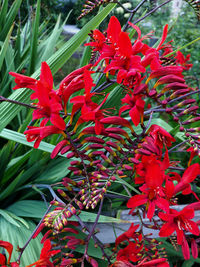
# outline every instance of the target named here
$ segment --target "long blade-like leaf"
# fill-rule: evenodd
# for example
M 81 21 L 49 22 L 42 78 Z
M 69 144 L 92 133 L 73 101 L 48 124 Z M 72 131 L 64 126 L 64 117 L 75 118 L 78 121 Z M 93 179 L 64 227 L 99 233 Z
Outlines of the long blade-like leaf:
M 9 43 L 10 38 L 14 25 L 15 24 L 13 24 L 10 29 L 6 38 L 3 44 L 2 48 L 0 52 L 0 69 L 1 69 L 6 53 Z
M 1 31 L 0 36 L 0 40 L 2 40 L 3 41 L 6 37 L 10 28 L 12 25 L 14 21 L 18 11 L 21 4 L 22 0 L 15 0 L 11 7 L 10 8 L 9 12 L 6 17 L 6 23 L 4 25 L 3 29 Z
M 31 52 L 29 65 L 29 69 L 28 72 L 30 76 L 33 72 L 34 72 L 36 64 L 37 53 L 38 33 L 39 26 L 40 14 L 40 0 L 37 0 L 37 4 L 35 20 L 34 20 L 32 36 L 31 43 Z
M 62 47 L 47 61 L 51 69 L 53 74 L 54 74 L 58 71 L 77 49 L 84 41 L 87 37 L 88 33 L 93 29 L 97 27 L 101 22 L 110 12 L 114 8 L 116 4 L 109 4 L 98 14 L 90 21 L 75 35 Z M 5 102 L 0 105 L 0 133 L 17 114 L 23 107 L 15 105 Z M 10 99 L 16 100 L 22 102 L 29 102 L 30 91 L 25 89 L 17 90 L 10 96 Z M 38 78 L 40 73 L 39 69 L 31 76 L 34 78 Z

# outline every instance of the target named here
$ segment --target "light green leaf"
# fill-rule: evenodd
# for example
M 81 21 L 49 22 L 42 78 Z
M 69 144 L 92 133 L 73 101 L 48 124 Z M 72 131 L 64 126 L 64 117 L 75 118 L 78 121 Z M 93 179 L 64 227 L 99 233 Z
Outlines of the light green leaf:
M 99 223 L 126 223 L 130 224 L 132 222 L 124 220 L 123 220 L 116 218 L 115 218 L 108 216 L 100 215 L 98 222 Z M 80 217 L 82 221 L 87 222 L 95 222 L 97 214 L 91 212 L 81 211 L 80 215 L 78 216 Z M 71 221 L 75 221 L 78 220 L 74 217 L 71 217 L 70 219 Z
M 28 229 L 29 229 L 29 225 L 28 224 L 24 219 L 17 216 L 15 214 L 8 211 L 6 211 L 7 214 L 15 220 L 19 221 L 20 222 Z
M 5 218 L 6 221 L 18 227 L 20 227 L 20 225 L 16 222 L 15 218 L 14 220 L 13 218 L 7 211 L 0 209 L 0 215 Z
M 9 223 L 9 222 L 2 217 L 0 217 L 0 234 L 1 240 L 9 242 L 13 244 L 14 248 L 12 253 L 11 262 L 16 261 L 19 255 L 19 252 L 17 251 L 17 247 L 23 247 L 27 241 L 30 237 L 36 226 L 31 220 L 25 222 L 29 225 L 29 229 L 26 228 L 23 224 L 19 222 L 19 227 Z M 42 246 L 40 243 L 42 236 L 40 233 L 36 239 L 32 239 L 27 248 L 23 253 L 20 264 L 20 266 L 26 266 L 30 264 L 31 264 L 39 259 Z
M 4 42 L 0 52 L 0 69 L 1 69 L 6 53 L 6 52 L 8 48 L 10 38 L 14 25 L 15 24 L 13 24 L 10 29 Z
M 41 219 L 46 211 L 48 209 L 43 201 L 31 200 L 22 200 L 16 202 L 7 208 L 7 210 L 15 214 L 16 216 L 33 218 L 37 218 Z
M 0 40 L 4 40 L 6 37 L 14 21 L 18 11 L 21 4 L 22 0 L 15 0 L 12 5 L 9 9 L 9 11 L 6 17 L 6 23 L 4 23 L 3 28 L 2 30 L 1 28 L 0 39 Z

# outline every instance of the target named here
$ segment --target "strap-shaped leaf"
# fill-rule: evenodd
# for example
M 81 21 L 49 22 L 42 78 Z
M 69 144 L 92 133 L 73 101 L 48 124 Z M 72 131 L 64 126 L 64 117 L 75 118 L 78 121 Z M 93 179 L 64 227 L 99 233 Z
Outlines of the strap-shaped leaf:
M 0 36 L 0 40 L 2 40 L 3 41 L 7 35 L 9 30 L 11 27 L 14 21 L 17 14 L 22 1 L 23 0 L 15 0 L 11 7 L 10 6 L 9 12 L 6 17 L 6 23 L 2 26 L 4 26 L 2 30 L 1 31 Z M 6 16 L 5 15 L 6 8 L 5 8 L 4 12 L 2 8 L 2 12 L 5 14 L 2 16 Z
M 47 62 L 51 68 L 53 75 L 58 71 L 77 49 L 84 41 L 87 37 L 89 32 L 97 27 L 101 22 L 110 12 L 114 8 L 116 4 L 109 4 L 98 14 L 91 20 L 75 35 L 62 47 L 53 55 L 49 59 Z M 6 102 L 5 102 L 0 105 L 0 133 L 18 113 L 23 107 L 16 105 Z M 16 100 L 22 102 L 29 103 L 30 90 L 22 89 L 18 90 L 11 94 L 10 99 Z M 31 76 L 34 78 L 38 78 L 40 73 L 40 68 Z

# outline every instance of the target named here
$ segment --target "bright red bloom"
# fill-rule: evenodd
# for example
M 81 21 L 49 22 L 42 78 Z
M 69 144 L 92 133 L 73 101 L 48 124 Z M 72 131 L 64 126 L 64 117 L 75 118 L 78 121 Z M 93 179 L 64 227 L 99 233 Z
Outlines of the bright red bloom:
M 37 80 L 33 78 L 20 74 L 12 72 L 9 72 L 9 74 L 13 76 L 14 78 L 15 76 L 15 80 L 16 86 L 12 89 L 14 90 L 22 88 L 28 88 L 34 90 L 35 90 L 35 89 L 37 85 Z
M 6 257 L 2 254 L 0 252 L 0 266 L 5 267 L 9 265 L 9 266 L 14 267 L 19 267 L 19 264 L 16 262 L 10 262 L 12 254 L 13 249 L 13 245 L 10 243 L 9 242 L 0 240 L 0 247 L 1 247 L 7 250 L 7 251 L 9 255 L 8 260 L 6 260 Z
M 190 60 L 190 54 L 188 54 L 185 58 L 184 55 L 183 56 L 182 52 L 178 51 L 175 58 L 176 58 L 176 63 L 181 65 L 182 66 L 184 70 L 190 70 L 188 69 L 192 68 L 193 64 L 186 63 Z
M 50 250 L 52 249 L 51 242 L 49 239 L 46 239 L 43 245 L 43 247 L 41 251 L 40 258 L 39 260 L 34 263 L 27 266 L 25 267 L 30 267 L 35 265 L 35 267 L 37 267 L 42 266 L 42 267 L 46 266 L 50 267 L 54 267 L 54 265 L 50 260 L 50 258 L 59 253 L 60 253 L 61 250 Z
M 127 241 L 132 238 L 136 241 L 136 239 L 140 238 L 139 241 L 141 241 L 142 236 L 137 234 L 135 231 L 138 229 L 139 225 L 135 225 L 132 223 L 128 230 L 119 236 L 117 238 L 115 242 L 115 246 L 118 246 L 121 242 L 126 241 Z
M 191 232 L 193 234 L 198 236 L 200 233 L 198 226 L 195 222 L 191 220 L 194 216 L 194 210 L 190 208 L 185 207 L 184 209 L 179 212 L 177 210 L 171 209 L 170 208 L 169 213 L 161 213 L 161 212 L 158 214 L 161 219 L 166 222 L 161 228 L 159 234 L 160 237 L 166 237 L 172 235 L 175 230 L 177 234 L 177 241 L 179 245 L 182 245 L 184 236 L 184 230 L 187 231 Z
M 137 126 L 140 122 L 140 120 L 141 118 L 143 122 L 143 115 L 145 102 L 146 101 L 142 100 L 142 96 L 138 95 L 137 96 L 133 95 L 126 94 L 126 95 L 122 100 L 121 98 L 122 103 L 128 104 L 120 108 L 119 113 L 119 114 L 121 117 L 121 113 L 127 110 L 129 110 L 129 114 L 135 126 Z
M 117 258 L 116 256 L 117 261 L 125 261 L 131 262 L 129 261 L 136 262 L 141 259 L 141 256 L 138 256 L 138 255 L 141 251 L 143 249 L 143 245 L 138 245 L 138 243 L 134 243 L 130 241 L 129 240 L 129 244 L 124 249 L 120 249 L 117 254 Z
M 195 163 L 187 168 L 184 173 L 180 181 L 175 187 L 175 194 L 176 194 L 181 191 L 182 191 L 182 194 L 188 194 L 192 193 L 192 192 L 191 188 L 190 183 L 196 179 L 197 175 L 199 175 L 200 173 L 200 165 L 197 163 Z M 199 201 L 198 197 L 197 198 Z
M 169 203 L 165 198 L 165 194 L 164 189 L 162 186 L 165 177 L 163 168 L 162 167 L 161 162 L 157 160 L 153 157 L 152 159 L 146 167 L 145 172 L 145 184 L 139 188 L 142 192 L 143 193 L 140 195 L 136 195 L 129 199 L 127 205 L 128 208 L 134 209 L 139 206 L 142 205 L 146 204 L 147 216 L 150 220 L 151 220 L 154 214 L 156 206 L 161 209 L 167 211 L 168 211 L 169 207 Z
M 102 122 L 101 121 L 104 117 L 104 115 L 103 110 L 100 109 L 102 106 L 106 101 L 109 94 L 107 94 L 107 95 L 104 99 L 100 105 L 97 104 L 93 102 L 88 103 L 87 106 L 85 103 L 83 106 L 81 110 L 81 115 L 74 129 L 75 132 L 77 128 L 80 124 L 81 124 L 85 122 L 92 121 L 95 123 L 95 133 L 97 134 L 101 134 L 101 133 L 104 128 L 104 126 Z
M 155 140 L 155 144 L 159 146 L 161 148 L 163 148 L 163 145 L 170 146 L 173 144 L 171 143 L 176 141 L 166 130 L 161 127 L 157 125 L 152 125 L 149 130 L 150 134 L 154 139 Z
M 70 103 L 74 103 L 73 104 L 71 115 L 71 122 L 72 122 L 74 114 L 85 105 L 88 106 L 89 106 L 93 103 L 91 99 L 91 97 L 95 95 L 95 93 L 91 93 L 91 88 L 96 85 L 93 82 L 93 78 L 92 80 L 91 74 L 95 72 L 90 71 L 86 69 L 85 71 L 84 69 L 84 76 L 83 74 L 84 82 L 85 91 L 84 95 L 82 95 L 76 96 L 70 99 Z
M 60 100 L 57 95 L 56 95 L 52 92 L 51 94 L 47 87 L 45 87 L 43 83 L 40 81 L 38 81 L 36 90 L 35 91 L 35 97 L 36 95 L 39 101 L 36 105 L 38 108 L 33 111 L 33 120 L 43 118 L 44 124 L 45 124 L 50 120 L 53 125 L 62 130 L 65 130 L 66 125 L 65 124 L 64 120 L 60 117 L 59 113 L 62 109 L 62 104 L 61 106 Z
M 44 126 L 38 127 L 32 126 L 28 126 L 28 131 L 27 129 L 24 133 L 26 136 L 28 142 L 30 142 L 35 141 L 34 146 L 34 148 L 38 148 L 41 141 L 46 137 L 53 134 L 60 134 L 60 133 L 64 135 L 64 132 L 58 128 L 52 125 L 48 126 Z
M 85 66 L 79 69 L 78 69 L 71 73 L 62 80 L 60 84 L 59 89 L 57 92 L 57 93 L 61 98 L 63 102 L 63 107 L 66 115 L 67 113 L 67 105 L 68 101 L 72 94 L 84 88 L 84 70 L 89 70 L 91 66 L 91 64 L 89 64 Z

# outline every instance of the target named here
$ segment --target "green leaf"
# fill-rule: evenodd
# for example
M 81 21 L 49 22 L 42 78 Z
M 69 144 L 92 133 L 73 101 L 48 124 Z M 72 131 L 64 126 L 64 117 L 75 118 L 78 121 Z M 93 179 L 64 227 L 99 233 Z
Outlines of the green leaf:
M 16 202 L 7 208 L 7 210 L 13 213 L 17 216 L 23 217 L 36 218 L 41 219 L 46 211 L 48 209 L 43 201 L 31 200 L 22 200 Z
M 17 177 L 15 177 L 15 178 L 2 192 L 1 194 L 0 192 L 0 199 L 2 200 L 9 196 L 10 195 L 14 194 L 12 193 L 15 192 L 16 188 L 19 183 L 21 179 L 21 177 L 23 173 L 23 171 L 19 173 Z
M 3 218 L 4 217 L 5 220 L 14 225 L 18 227 L 20 227 L 20 225 L 16 222 L 15 218 L 14 220 L 13 218 L 7 211 L 0 209 L 0 214 Z
M 25 154 L 25 155 L 15 158 L 9 162 L 9 163 L 6 170 L 4 175 L 2 179 L 2 183 L 4 184 L 5 183 L 16 174 L 17 174 L 27 159 L 30 157 L 31 151 L 30 151 Z
M 8 0 L 4 0 L 2 6 L 1 5 L 0 18 L 0 28 L 2 29 L 4 25 L 6 20 L 6 16 L 8 8 Z
M 37 55 L 37 51 L 38 35 L 39 24 L 40 16 L 40 9 L 41 1 L 39 0 L 37 0 L 37 5 L 35 19 L 33 25 L 33 29 L 31 41 L 31 50 L 29 66 L 28 72 L 30 76 L 33 72 L 34 72 L 36 64 Z
M 0 234 L 1 240 L 11 242 L 9 243 L 13 244 L 14 248 L 12 253 L 11 262 L 16 261 L 19 255 L 19 252 L 17 251 L 17 247 L 23 247 L 27 241 L 30 237 L 36 226 L 33 222 L 29 220 L 25 222 L 28 224 L 29 229 L 26 228 L 23 224 L 19 222 L 19 227 L 9 223 L 9 222 L 2 217 L 0 217 Z M 32 239 L 27 248 L 23 253 L 23 255 L 20 262 L 20 266 L 26 266 L 30 264 L 31 264 L 39 259 L 42 246 L 40 243 L 42 236 L 40 233 L 36 239 Z
M 194 260 L 185 260 L 183 264 L 182 263 L 182 267 L 192 267 L 194 264 Z
M 10 6 L 9 12 L 6 17 L 6 23 L 4 23 L 4 26 L 2 30 L 1 31 L 0 36 L 0 40 L 2 40 L 3 41 L 6 37 L 7 33 L 8 35 L 9 30 L 11 27 L 14 21 L 18 11 L 21 4 L 22 0 L 15 0 L 11 7 Z M 4 10 L 3 12 L 5 12 Z
M 5 40 L 1 49 L 0 56 L 0 68 L 1 70 L 2 66 L 6 53 L 6 52 L 8 48 L 10 38 L 14 25 L 15 24 L 13 24 L 10 29 Z
M 5 128 L 1 133 L 0 131 L 0 137 L 17 142 L 18 143 L 23 144 L 30 147 L 33 147 L 34 143 L 35 142 L 27 142 L 25 135 Z M 53 150 L 55 146 L 42 141 L 38 149 L 46 152 L 51 153 Z
M 20 222 L 28 229 L 29 229 L 29 225 L 28 224 L 24 219 L 19 217 L 12 213 L 8 211 L 6 211 L 7 214 L 15 220 L 19 221 Z
M 124 220 L 123 220 L 116 218 L 115 218 L 108 216 L 100 215 L 98 222 L 99 223 L 126 223 L 130 224 L 132 222 Z M 82 221 L 87 222 L 95 222 L 97 214 L 91 212 L 81 211 L 80 215 L 78 216 L 80 217 Z M 76 218 L 72 216 L 70 219 L 72 221 L 77 221 L 77 219 Z
M 88 34 L 91 30 L 96 28 L 101 22 L 110 12 L 114 8 L 116 4 L 108 4 L 104 9 L 91 20 L 75 35 L 62 47 L 47 61 L 54 75 L 64 64 L 71 56 L 84 41 L 86 39 Z M 0 129 L 0 133 L 9 123 L 19 112 L 23 108 L 20 106 L 11 104 L 11 103 L 5 102 L 0 104 L 0 122 L 1 120 Z M 15 92 L 11 94 L 9 98 L 15 100 L 26 103 L 30 102 L 29 96 L 31 95 L 30 90 L 22 89 L 20 90 L 15 90 Z M 38 78 L 40 73 L 40 68 L 31 76 L 34 78 Z
M 39 69 L 41 62 L 46 61 L 54 54 L 56 45 L 61 34 L 63 30 L 63 26 L 65 25 L 68 18 L 71 12 L 67 15 L 67 17 L 60 27 L 61 15 L 59 15 L 56 23 L 53 30 L 52 31 L 50 35 L 47 39 L 43 41 L 41 45 L 43 47 L 39 47 L 38 50 L 42 50 L 40 52 L 41 54 L 42 52 L 41 57 L 37 65 L 37 69 L 38 67 Z

